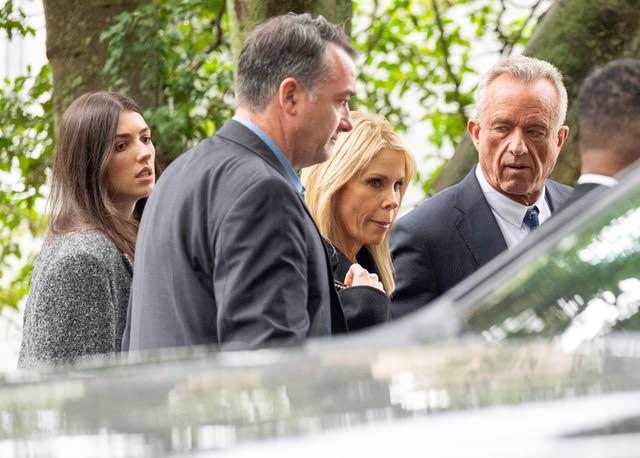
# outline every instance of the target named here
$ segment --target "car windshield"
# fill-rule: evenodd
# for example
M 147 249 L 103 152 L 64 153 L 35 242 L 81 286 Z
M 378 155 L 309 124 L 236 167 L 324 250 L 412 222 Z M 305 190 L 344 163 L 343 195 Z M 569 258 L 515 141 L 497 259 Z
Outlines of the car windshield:
M 557 337 L 563 349 L 572 351 L 582 343 L 615 330 L 640 330 L 640 166 L 632 169 L 617 186 L 611 189 L 595 191 L 553 217 L 513 249 L 506 251 L 442 296 L 415 313 L 350 340 L 357 342 L 393 344 L 435 341 L 467 334 L 481 335 L 493 342 L 509 338 L 536 337 Z
M 585 201 L 551 219 L 514 250 L 508 251 L 424 310 L 374 330 L 339 338 L 310 340 L 300 347 L 222 353 L 208 347 L 129 355 L 127 359 L 87 361 L 42 372 L 7 375 L 0 382 L 0 455 L 69 456 L 68 450 L 77 450 L 76 456 L 90 456 L 99 448 L 111 456 L 203 456 L 238 447 L 240 457 L 261 453 L 240 446 L 256 443 L 263 455 L 271 456 L 263 441 L 272 438 L 320 437 L 325 431 L 341 431 L 356 425 L 390 423 L 404 429 L 408 420 L 423 415 L 452 414 L 471 415 L 467 424 L 446 426 L 446 431 L 474 430 L 477 425 L 486 425 L 501 438 L 517 437 L 493 424 L 518 424 L 517 419 L 530 418 L 532 423 L 524 428 L 535 444 L 555 445 L 551 456 L 581 456 L 591 444 L 574 440 L 577 434 L 611 447 L 611 440 L 600 431 L 620 431 L 619 437 L 638 437 L 639 395 L 638 335 L 611 335 L 603 345 L 592 338 L 618 328 L 637 328 L 640 293 L 640 169 L 596 203 Z M 416 447 L 421 455 L 444 430 L 427 432 L 421 423 L 417 437 L 425 442 Z M 509 337 L 556 336 L 567 350 L 586 342 L 577 352 L 565 352 L 547 338 L 504 342 Z M 473 412 L 484 407 L 514 405 L 510 419 L 497 418 L 492 410 Z M 455 336 L 465 332 L 478 335 L 420 346 L 420 342 Z M 624 450 L 637 450 L 637 444 L 620 443 Z M 588 444 L 569 452 L 566 444 Z M 544 436 L 529 435 L 545 426 Z M 384 437 L 397 442 L 397 431 Z M 491 439 L 490 452 L 501 442 Z M 448 448 L 466 442 L 450 440 Z M 381 433 L 368 433 L 367 442 Z M 595 416 L 583 413 L 595 411 L 603 413 Z M 299 441 L 309 451 L 309 442 Z M 452 456 L 467 455 L 470 449 Z
M 570 351 L 583 342 L 616 329 L 640 329 L 640 281 L 640 177 L 638 168 L 621 187 L 604 196 L 600 211 L 588 212 L 594 199 L 587 196 L 584 202 L 558 215 L 558 221 L 550 220 L 553 226 L 515 254 L 513 263 L 502 268 L 502 274 L 487 280 L 489 291 L 482 299 L 465 307 L 464 318 L 466 330 L 481 334 L 491 341 L 518 336 L 559 336 L 562 347 Z M 544 238 L 549 238 L 550 243 L 544 243 Z

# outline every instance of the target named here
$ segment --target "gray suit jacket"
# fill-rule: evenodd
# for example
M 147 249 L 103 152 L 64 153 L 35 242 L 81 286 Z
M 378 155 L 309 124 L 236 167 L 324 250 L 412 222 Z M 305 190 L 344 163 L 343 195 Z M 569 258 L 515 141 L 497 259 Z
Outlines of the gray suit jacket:
M 477 180 L 474 168 L 460 183 L 442 191 L 399 220 L 392 235 L 392 254 L 397 281 L 395 294 L 392 299 L 392 316 L 396 318 L 422 307 L 467 277 L 507 248 L 504 238 Z M 573 188 L 547 179 L 546 196 L 552 213 L 569 195 Z
M 131 298 L 123 348 L 133 350 L 216 343 L 228 348 L 254 347 L 275 339 L 299 341 L 309 336 L 320 336 L 347 330 L 334 286 L 331 270 L 321 237 L 301 198 L 287 179 L 284 169 L 270 149 L 251 131 L 232 119 L 213 137 L 206 140 L 174 161 L 163 174 L 146 205 L 138 236 Z

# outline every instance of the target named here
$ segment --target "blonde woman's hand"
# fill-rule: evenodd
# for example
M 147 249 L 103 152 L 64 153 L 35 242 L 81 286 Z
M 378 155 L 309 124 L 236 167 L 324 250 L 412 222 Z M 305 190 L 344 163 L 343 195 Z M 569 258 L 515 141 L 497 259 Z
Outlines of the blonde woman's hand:
M 378 277 L 375 273 L 370 273 L 356 262 L 355 264 L 352 264 L 345 278 L 344 282 L 348 287 L 357 286 L 372 286 L 384 292 L 384 288 Z

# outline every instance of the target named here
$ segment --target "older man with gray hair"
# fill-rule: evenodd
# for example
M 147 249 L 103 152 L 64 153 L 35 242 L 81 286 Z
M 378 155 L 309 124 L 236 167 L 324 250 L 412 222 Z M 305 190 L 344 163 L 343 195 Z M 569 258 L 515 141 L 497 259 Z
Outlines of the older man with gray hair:
M 392 237 L 392 253 L 397 279 L 397 287 L 392 303 L 393 316 L 398 317 L 422 307 L 461 281 L 503 251 L 516 245 L 535 227 L 549 218 L 571 192 L 571 188 L 548 179 L 554 167 L 561 148 L 568 135 L 568 127 L 563 125 L 567 108 L 567 95 L 560 72 L 551 64 L 534 58 L 519 56 L 502 60 L 492 67 L 481 82 L 477 102 L 478 116 L 468 122 L 467 129 L 478 152 L 479 162 L 461 182 L 439 193 L 399 220 Z
M 348 103 L 355 86 L 354 51 L 343 31 L 323 18 L 290 14 L 268 20 L 249 35 L 239 58 L 236 93 L 238 104 L 236 115 L 213 136 L 178 158 L 167 168 L 147 204 L 138 235 L 131 298 L 123 348 L 132 350 L 216 343 L 226 348 L 254 347 L 277 339 L 293 341 L 345 331 L 345 320 L 334 288 L 330 265 L 319 233 L 304 204 L 303 188 L 295 170 L 328 159 L 339 132 L 352 130 Z M 362 285 L 370 281 L 366 271 L 360 270 Z

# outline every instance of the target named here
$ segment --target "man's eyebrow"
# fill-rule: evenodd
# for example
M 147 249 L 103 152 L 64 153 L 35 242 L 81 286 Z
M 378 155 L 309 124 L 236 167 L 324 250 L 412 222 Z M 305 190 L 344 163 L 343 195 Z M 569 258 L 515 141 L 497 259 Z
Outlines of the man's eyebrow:
M 497 117 L 489 120 L 489 123 L 493 125 L 494 124 L 511 124 L 512 122 L 510 119 L 501 117 Z
M 552 124 L 542 120 L 534 120 L 527 125 L 530 127 L 538 127 L 547 128 Z

